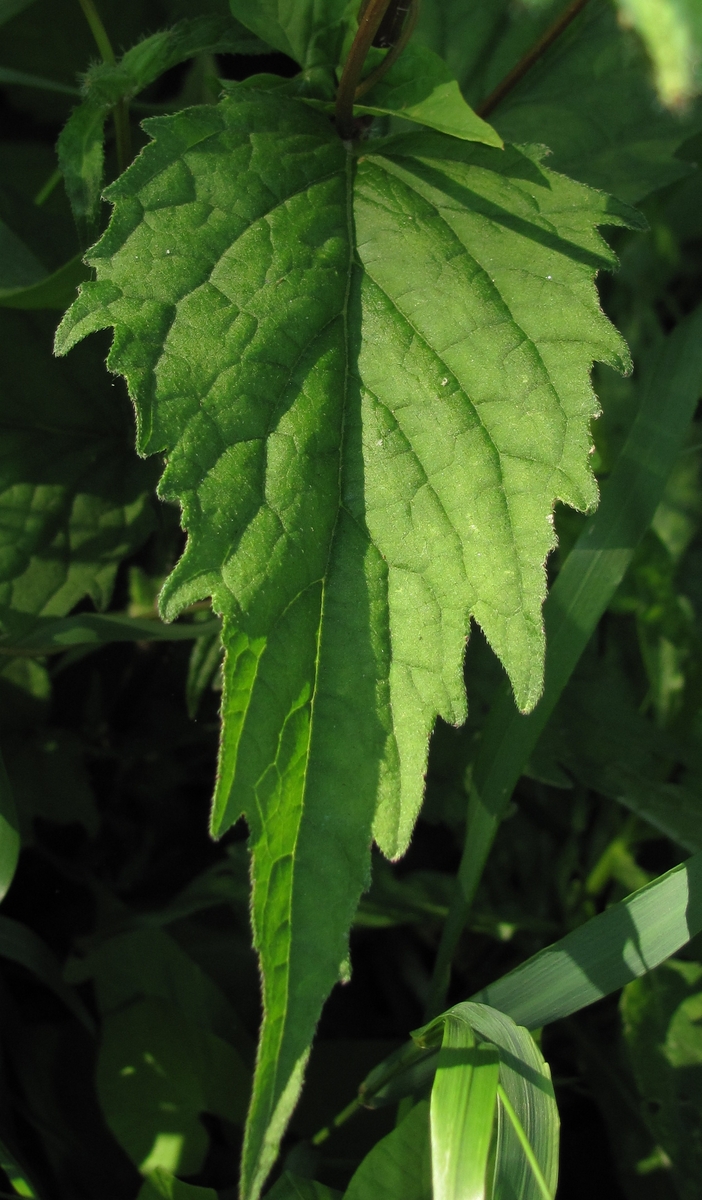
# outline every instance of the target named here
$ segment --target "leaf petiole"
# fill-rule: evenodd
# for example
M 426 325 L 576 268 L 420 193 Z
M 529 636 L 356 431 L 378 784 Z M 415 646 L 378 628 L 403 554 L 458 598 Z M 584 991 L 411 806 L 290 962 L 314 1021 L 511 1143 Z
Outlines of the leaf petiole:
M 419 13 L 419 0 L 412 0 L 402 32 L 398 40 L 388 51 L 381 64 L 374 70 L 356 87 L 354 100 L 358 100 L 372 88 L 389 70 L 402 53 L 406 46 L 415 28 Z
M 573 0 L 568 8 L 561 14 L 494 89 L 476 110 L 479 116 L 486 119 L 531 68 L 551 46 L 587 4 L 588 0 Z
M 351 140 L 354 135 L 353 105 L 366 58 L 391 0 L 370 0 L 360 16 L 358 29 L 344 66 L 337 93 L 335 115 L 337 129 L 343 140 Z

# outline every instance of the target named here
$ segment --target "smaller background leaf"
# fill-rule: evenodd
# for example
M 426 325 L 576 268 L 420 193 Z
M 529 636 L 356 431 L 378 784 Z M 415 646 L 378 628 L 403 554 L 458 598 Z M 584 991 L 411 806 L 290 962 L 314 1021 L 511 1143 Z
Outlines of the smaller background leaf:
M 432 1200 L 431 1153 L 429 1129 L 429 1101 L 422 1101 L 415 1105 L 395 1130 L 377 1143 L 361 1163 L 351 1180 L 343 1200 Z
M 97 1069 L 97 1089 L 104 1115 L 115 1136 L 138 1168 L 147 1172 L 157 1167 L 187 1175 L 198 1173 L 203 1163 L 210 1139 L 198 1116 L 208 1111 L 239 1125 L 245 1118 L 250 1082 L 249 1074 L 235 1050 L 222 1039 L 189 1021 L 170 1003 L 151 996 L 112 1013 L 104 1020 Z
M 702 10 L 697 0 L 617 0 L 621 22 L 637 31 L 642 38 L 653 64 L 657 91 L 663 103 L 670 108 L 682 108 L 699 93 L 702 82 Z
M 672 959 L 649 974 L 627 985 L 620 1000 L 624 1035 L 641 1099 L 643 1117 L 655 1139 L 669 1158 L 681 1200 L 697 1200 L 702 1169 L 702 963 Z
M 156 1168 L 144 1183 L 138 1194 L 137 1200 L 217 1200 L 217 1194 L 212 1188 L 203 1188 L 180 1180 L 161 1168 Z

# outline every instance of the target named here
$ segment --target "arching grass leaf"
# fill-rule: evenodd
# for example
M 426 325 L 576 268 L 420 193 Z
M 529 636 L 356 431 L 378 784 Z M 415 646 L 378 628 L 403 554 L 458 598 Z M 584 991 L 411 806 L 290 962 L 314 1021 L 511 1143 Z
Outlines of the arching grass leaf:
M 346 955 L 346 935 L 367 876 L 371 836 L 390 857 L 403 853 L 421 802 L 428 736 L 437 714 L 455 723 L 466 714 L 462 662 L 470 614 L 479 621 L 511 677 L 519 707 L 530 709 L 542 690 L 544 559 L 553 544 L 551 513 L 555 497 L 584 508 L 597 498 L 588 463 L 589 419 L 596 407 L 588 376 L 593 357 L 626 369 L 627 348 L 599 309 L 592 277 L 614 259 L 594 227 L 635 220 L 629 209 L 549 171 L 519 149 L 496 150 L 427 131 L 361 147 L 358 157 L 346 151 L 325 117 L 290 98 L 243 88 L 221 104 L 146 123 L 155 140 L 107 194 L 116 206 L 111 226 L 90 257 L 98 279 L 85 287 L 56 335 L 60 353 L 94 329 L 116 327 L 109 366 L 125 375 L 138 410 L 140 452 L 168 454 L 160 492 L 181 501 L 190 541 L 160 598 L 167 619 L 208 594 L 225 621 L 223 733 L 212 829 L 220 834 L 244 812 L 251 831 L 254 933 L 263 966 L 265 1019 L 244 1157 L 244 1195 L 258 1195 L 298 1091 L 318 1013 Z
M 558 1177 L 559 1121 L 549 1068 L 529 1032 L 503 1013 L 485 1005 L 469 1002 L 457 1005 L 412 1035 L 416 1044 L 422 1047 L 440 1046 L 431 1097 L 434 1200 L 489 1196 L 495 1200 L 543 1200 L 544 1192 L 554 1196 Z M 492 1168 L 488 1170 L 488 1157 L 495 1115 L 497 1122 Z M 528 1158 L 512 1121 L 516 1117 L 531 1152 Z M 473 1074 L 483 1076 L 482 1084 L 472 1081 Z M 490 1061 L 494 1061 L 494 1080 L 491 1075 Z

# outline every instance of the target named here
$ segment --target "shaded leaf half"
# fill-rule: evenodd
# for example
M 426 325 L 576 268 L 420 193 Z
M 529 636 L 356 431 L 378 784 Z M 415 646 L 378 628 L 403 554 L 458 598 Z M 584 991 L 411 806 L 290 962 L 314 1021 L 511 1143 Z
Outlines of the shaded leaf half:
M 542 686 L 544 559 L 553 543 L 551 513 L 555 497 L 584 508 L 597 498 L 588 462 L 592 359 L 627 367 L 627 349 L 598 307 L 593 275 L 614 260 L 594 226 L 631 221 L 630 210 L 548 171 L 516 148 L 500 151 L 432 133 L 409 134 L 349 155 L 324 116 L 289 98 L 243 89 L 219 104 L 146 123 L 155 140 L 107 194 L 116 206 L 110 228 L 90 256 L 98 280 L 86 285 L 56 335 L 60 353 L 94 329 L 116 327 L 108 365 L 126 376 L 138 411 L 140 451 L 168 454 L 160 492 L 181 501 L 190 541 L 164 588 L 160 604 L 167 619 L 208 594 L 224 617 L 223 735 L 212 828 L 220 834 L 244 812 L 252 833 L 254 934 L 263 965 L 265 1017 L 244 1161 L 244 1194 L 259 1191 L 298 1090 L 317 1016 L 346 953 L 346 935 L 367 876 L 371 837 L 392 857 L 403 853 L 421 800 L 428 736 L 437 714 L 455 723 L 466 715 L 462 663 L 470 614 L 475 615 L 505 665 L 521 708 L 533 707 Z

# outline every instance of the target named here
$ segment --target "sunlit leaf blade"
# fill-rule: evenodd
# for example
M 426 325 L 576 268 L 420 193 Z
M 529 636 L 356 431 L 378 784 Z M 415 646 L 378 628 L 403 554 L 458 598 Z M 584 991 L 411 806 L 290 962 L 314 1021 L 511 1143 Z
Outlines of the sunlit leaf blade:
M 477 1035 L 482 1041 L 481 1049 L 490 1047 L 499 1061 L 499 1082 L 521 1125 L 549 1194 L 554 1195 L 558 1177 L 559 1121 L 549 1068 L 529 1032 L 506 1015 L 484 1004 L 465 1001 L 412 1035 L 417 1045 L 428 1047 L 436 1042 L 437 1033 L 443 1029 L 442 1045 L 435 1063 L 437 1073 L 432 1090 L 432 1122 L 442 1087 L 450 1083 L 450 1077 L 441 1083 L 442 1053 L 450 1067 L 450 1053 L 446 1055 L 448 1031 L 456 1061 L 452 1074 L 460 1074 L 460 1050 L 463 1042 L 470 1053 L 470 1037 Z M 487 1193 L 496 1200 L 541 1200 L 543 1193 L 500 1100 L 497 1104 L 497 1137 L 494 1155 L 493 1178 Z M 445 1194 L 463 1197 L 484 1194 L 477 1187 L 485 1184 L 485 1163 L 477 1170 L 476 1134 L 470 1135 L 467 1126 L 462 1126 L 456 1101 L 446 1104 L 445 1138 L 454 1144 L 456 1189 Z M 437 1160 L 434 1150 L 436 1139 L 432 1130 L 435 1178 L 434 1197 L 438 1195 L 436 1174 Z M 466 1182 L 476 1170 L 475 1190 Z M 496 1097 L 496 1079 L 491 1094 L 494 1108 Z M 462 1155 L 467 1159 L 458 1169 Z
M 555 497 L 584 508 L 597 496 L 588 463 L 592 359 L 628 366 L 626 347 L 600 311 L 592 276 L 614 260 L 594 226 L 634 219 L 622 206 L 550 172 L 515 148 L 501 151 L 432 133 L 407 135 L 349 156 L 324 116 L 289 98 L 241 88 L 221 104 L 146 123 L 155 140 L 108 193 L 116 208 L 110 228 L 89 257 L 97 272 L 59 328 L 60 353 L 94 329 L 116 327 L 109 367 L 125 375 L 138 410 L 140 452 L 168 454 L 160 492 L 182 503 L 189 544 L 160 598 L 167 619 L 208 594 L 224 617 L 223 735 L 212 828 L 220 834 L 244 812 L 252 835 L 254 932 L 263 967 L 265 1019 L 244 1157 L 244 1194 L 258 1194 L 299 1089 L 316 1018 L 345 958 L 347 929 L 367 879 L 370 836 L 392 857 L 406 846 L 422 796 L 428 736 L 437 714 L 456 723 L 466 714 L 462 664 L 469 615 L 475 615 L 508 670 L 520 707 L 532 707 L 542 686 L 544 559 L 553 543 L 551 512 Z
M 363 1160 L 352 1178 L 344 1195 L 344 1200 L 432 1200 L 432 1181 L 429 1101 L 422 1101 L 413 1107 L 409 1113 L 393 1131 L 378 1142 Z
M 456 137 L 499 147 L 503 144 L 499 134 L 473 111 L 463 98 L 457 82 L 443 60 L 422 44 L 410 43 L 382 80 L 369 90 L 353 108 L 356 114 L 396 115 Z
M 507 1013 L 517 1023 L 533 1029 L 573 1013 L 641 976 L 675 953 L 702 929 L 702 853 L 699 853 L 567 935 L 476 995 L 474 999 Z
M 431 1096 L 430 1113 L 433 1200 L 482 1200 L 486 1195 L 486 1174 L 496 1112 L 499 1060 L 496 1048 L 488 1043 L 477 1041 L 469 1024 L 449 1012 L 443 1022 L 443 1034 Z
M 532 714 L 518 713 L 508 686 L 503 686 L 493 700 L 475 760 L 468 812 L 468 830 L 459 873 L 459 884 L 442 940 L 439 969 L 435 973 L 437 996 L 446 983 L 451 954 L 463 928 L 487 855 L 516 785 L 561 694 L 624 574 L 657 509 L 702 389 L 702 306 L 684 318 L 651 358 L 641 385 L 640 407 L 611 476 L 604 487 L 602 500 L 571 552 L 552 587 L 544 609 L 548 645 L 544 693 Z

